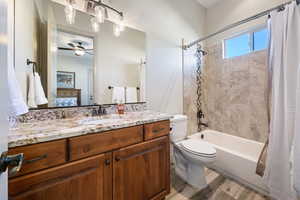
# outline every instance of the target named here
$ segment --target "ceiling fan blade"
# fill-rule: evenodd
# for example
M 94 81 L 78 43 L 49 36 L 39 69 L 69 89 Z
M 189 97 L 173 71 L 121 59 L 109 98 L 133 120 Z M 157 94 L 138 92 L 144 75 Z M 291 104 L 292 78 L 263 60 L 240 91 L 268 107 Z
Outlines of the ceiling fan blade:
M 58 47 L 59 50 L 70 50 L 74 51 L 75 49 L 70 48 Z
M 74 48 L 77 47 L 72 43 L 68 43 L 68 45 Z
M 95 55 L 89 52 L 85 52 L 90 55 Z

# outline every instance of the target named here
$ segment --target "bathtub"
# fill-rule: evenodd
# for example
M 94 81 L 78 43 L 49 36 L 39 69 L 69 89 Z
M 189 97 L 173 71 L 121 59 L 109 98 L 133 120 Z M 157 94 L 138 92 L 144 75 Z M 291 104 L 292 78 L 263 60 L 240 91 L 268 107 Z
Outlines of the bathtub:
M 202 140 L 206 141 L 210 143 L 216 148 L 217 152 L 217 157 L 216 161 L 209 167 L 213 168 L 221 173 L 225 176 L 229 177 L 247 186 L 264 194 L 267 194 L 267 190 L 266 186 L 263 182 L 262 178 L 255 173 L 256 167 L 257 162 L 260 154 L 263 148 L 264 144 L 251 140 L 246 139 L 239 137 L 216 131 L 210 130 L 206 130 L 199 133 L 197 133 L 189 137 L 190 138 Z

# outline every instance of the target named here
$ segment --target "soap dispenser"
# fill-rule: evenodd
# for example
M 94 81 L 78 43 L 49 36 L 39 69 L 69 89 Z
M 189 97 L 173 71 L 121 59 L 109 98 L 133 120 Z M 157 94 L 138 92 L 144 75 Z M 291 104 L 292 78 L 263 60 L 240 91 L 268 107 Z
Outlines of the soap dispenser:
M 119 115 L 123 115 L 125 112 L 125 104 L 121 101 L 120 100 L 117 104 L 117 111 Z

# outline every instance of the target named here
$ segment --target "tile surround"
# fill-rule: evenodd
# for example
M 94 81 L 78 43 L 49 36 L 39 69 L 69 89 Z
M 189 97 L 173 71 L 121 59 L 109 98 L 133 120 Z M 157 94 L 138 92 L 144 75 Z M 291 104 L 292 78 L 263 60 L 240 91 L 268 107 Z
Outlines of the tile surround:
M 265 142 L 267 137 L 268 127 L 266 92 L 267 88 L 267 51 L 258 51 L 242 56 L 230 59 L 223 59 L 222 52 L 222 42 L 205 49 L 208 53 L 203 60 L 203 68 L 202 99 L 203 109 L 205 116 L 205 122 L 209 123 L 209 128 L 230 134 L 261 142 Z M 196 93 L 197 85 L 195 80 L 196 76 L 196 70 L 194 58 L 195 49 L 191 49 L 185 52 L 184 79 L 184 113 L 189 116 L 190 121 L 188 125 L 189 134 L 197 132 L 196 114 L 197 110 L 196 105 Z

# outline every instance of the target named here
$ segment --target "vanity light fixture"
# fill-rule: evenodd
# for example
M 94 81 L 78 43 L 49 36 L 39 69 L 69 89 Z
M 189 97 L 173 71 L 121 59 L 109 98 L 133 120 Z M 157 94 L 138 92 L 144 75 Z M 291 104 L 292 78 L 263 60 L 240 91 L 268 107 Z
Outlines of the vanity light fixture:
M 67 23 L 72 24 L 76 23 L 75 22 L 76 13 L 76 9 L 74 7 L 75 3 L 76 4 L 75 0 L 66 0 L 67 2 L 67 3 L 64 10 L 65 12 L 66 19 Z
M 99 32 L 100 26 L 98 22 L 98 19 L 96 17 L 92 17 L 90 21 L 91 21 L 91 25 L 94 32 Z
M 124 20 L 124 16 L 123 13 L 116 9 L 102 2 L 102 0 L 85 0 L 86 4 L 86 11 L 92 16 L 91 21 L 91 25 L 93 29 L 94 32 L 98 32 L 100 28 L 100 24 L 105 22 L 104 21 L 108 19 L 109 19 L 109 15 L 108 10 L 110 10 L 118 15 L 118 22 L 114 24 L 113 32 L 116 37 L 120 36 L 121 32 L 125 30 Z M 76 0 L 66 0 L 67 4 L 66 3 L 65 11 L 66 19 L 69 24 L 74 24 L 75 22 L 76 10 L 73 5 L 76 5 Z
M 119 16 L 120 20 L 119 18 L 119 23 L 118 24 L 120 28 L 120 30 L 121 32 L 125 30 L 124 19 L 124 18 L 123 14 Z
M 96 7 L 95 8 L 95 16 L 97 20 L 97 23 L 102 24 L 100 23 L 104 23 L 105 19 L 105 15 L 104 11 L 105 12 L 103 8 L 103 7 L 98 6 Z

